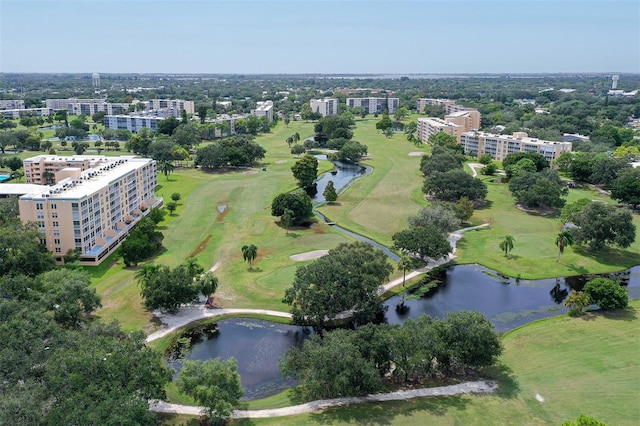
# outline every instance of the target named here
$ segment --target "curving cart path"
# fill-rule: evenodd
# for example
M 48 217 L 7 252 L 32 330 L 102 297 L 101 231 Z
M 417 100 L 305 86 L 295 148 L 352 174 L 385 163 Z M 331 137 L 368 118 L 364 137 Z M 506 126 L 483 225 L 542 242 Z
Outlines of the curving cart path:
M 355 404 L 375 402 L 405 400 L 419 397 L 448 396 L 473 393 L 478 394 L 490 394 L 497 388 L 497 382 L 491 381 L 476 381 L 474 382 L 466 382 L 454 385 L 429 388 L 414 389 L 380 394 L 374 394 L 361 397 L 350 397 L 311 401 L 307 403 L 282 408 L 255 410 L 235 410 L 231 417 L 238 418 L 267 418 L 316 412 L 329 408 Z M 155 412 L 197 415 L 201 413 L 202 407 L 173 404 L 160 401 L 152 401 L 150 405 L 150 410 Z

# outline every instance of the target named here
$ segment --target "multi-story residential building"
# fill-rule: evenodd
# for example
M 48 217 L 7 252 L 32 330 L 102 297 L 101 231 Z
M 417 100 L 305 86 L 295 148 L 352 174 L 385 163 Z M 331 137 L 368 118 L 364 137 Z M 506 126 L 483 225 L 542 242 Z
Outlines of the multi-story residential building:
M 81 114 L 76 114 L 77 109 L 74 106 L 74 104 L 88 104 L 97 105 L 105 103 L 104 99 L 87 99 L 70 98 L 66 99 L 45 99 L 45 106 L 50 109 L 57 110 L 66 109 L 70 115 L 79 115 Z
M 455 137 L 457 142 L 460 143 L 460 136 L 466 129 L 461 125 L 449 122 L 439 118 L 431 117 L 422 118 L 418 118 L 417 123 L 417 129 L 418 139 L 423 142 L 427 142 L 431 136 L 442 132 Z
M 153 99 L 146 102 L 147 108 L 148 110 L 163 109 L 175 109 L 179 111 L 184 110 L 189 114 L 195 114 L 195 108 L 194 101 L 179 100 L 177 99 L 172 100 L 166 99 Z
M 263 117 L 263 116 L 267 117 L 270 124 L 273 120 L 273 101 L 269 100 L 265 101 L 258 101 L 256 109 L 252 110 L 251 113 L 257 117 Z
M 444 118 L 445 121 L 462 126 L 466 131 L 476 130 L 480 129 L 481 117 L 480 112 L 474 109 L 468 109 L 447 114 Z
M 399 98 L 373 97 L 368 97 L 366 98 L 347 98 L 346 103 L 348 108 L 361 107 L 365 109 L 370 114 L 382 114 L 386 109 L 389 114 L 393 114 L 395 110 L 399 107 Z
M 84 171 L 77 167 L 71 167 L 58 171 L 63 177 L 55 186 L 43 186 L 24 195 L 19 198 L 20 219 L 24 222 L 34 222 L 38 225 L 42 241 L 60 263 L 68 250 L 76 250 L 80 255 L 81 264 L 97 265 L 118 247 L 141 218 L 148 214 L 149 208 L 161 206 L 163 200 L 154 196 L 154 190 L 157 185 L 157 172 L 155 160 L 131 157 L 110 157 L 106 159 L 97 158 L 94 166 Z
M 55 175 L 60 171 L 69 168 L 77 168 L 84 171 L 97 166 L 102 162 L 107 161 L 107 157 L 103 156 L 70 156 L 40 155 L 23 160 L 23 166 L 26 183 L 45 185 L 55 183 L 63 178 Z
M 429 105 L 446 107 L 447 105 L 451 105 L 455 104 L 455 101 L 447 99 L 419 98 L 416 102 L 416 110 L 421 114 L 424 110 L 425 106 Z
M 325 98 L 321 99 L 310 99 L 310 108 L 312 112 L 319 112 L 323 117 L 330 116 L 338 114 L 338 99 L 332 98 Z
M 569 152 L 573 149 L 571 142 L 566 142 L 546 141 L 533 138 L 529 138 L 527 134 L 523 132 L 517 132 L 512 135 L 497 135 L 489 133 L 474 131 L 466 132 L 461 135 L 460 142 L 466 153 L 479 157 L 484 154 L 490 154 L 492 158 L 498 161 L 502 161 L 508 154 L 519 152 L 535 152 L 545 157 L 548 161 L 552 161 L 565 152 Z
M 22 109 L 12 109 L 0 110 L 1 115 L 6 118 L 16 119 L 26 115 L 44 116 L 48 116 L 54 113 L 50 108 L 24 108 Z
M 104 124 L 106 128 L 117 130 L 120 129 L 125 129 L 130 131 L 136 133 L 145 127 L 157 132 L 158 123 L 164 119 L 163 117 L 136 115 L 106 115 L 104 119 Z
M 0 110 L 15 109 L 19 110 L 20 109 L 25 109 L 25 105 L 24 100 L 0 100 Z

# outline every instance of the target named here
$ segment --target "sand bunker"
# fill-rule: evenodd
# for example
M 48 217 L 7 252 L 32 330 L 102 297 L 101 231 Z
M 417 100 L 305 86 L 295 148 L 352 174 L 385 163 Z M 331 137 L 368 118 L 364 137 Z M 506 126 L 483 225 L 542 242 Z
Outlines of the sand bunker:
M 288 161 L 286 160 L 277 160 L 273 163 L 278 164 L 286 163 Z
M 296 261 L 306 261 L 315 259 L 319 258 L 328 254 L 328 250 L 317 250 L 304 253 L 303 253 L 290 256 L 290 259 Z
M 412 156 L 421 156 L 425 154 L 424 152 L 411 152 L 407 155 Z

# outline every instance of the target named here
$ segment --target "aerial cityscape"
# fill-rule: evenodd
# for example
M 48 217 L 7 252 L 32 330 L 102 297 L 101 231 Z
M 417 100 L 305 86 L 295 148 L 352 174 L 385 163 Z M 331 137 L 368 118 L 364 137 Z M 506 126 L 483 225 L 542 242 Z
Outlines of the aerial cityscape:
M 308 425 L 325 424 L 632 425 L 640 423 L 640 318 L 640 6 L 637 2 L 429 1 L 77 1 L 0 1 L 0 341 L 0 425 Z

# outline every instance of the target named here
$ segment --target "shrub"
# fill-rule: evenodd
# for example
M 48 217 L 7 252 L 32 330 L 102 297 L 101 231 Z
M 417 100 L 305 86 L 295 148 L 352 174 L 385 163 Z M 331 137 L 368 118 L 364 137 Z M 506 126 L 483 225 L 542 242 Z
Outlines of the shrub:
M 598 278 L 588 282 L 583 289 L 593 303 L 598 305 L 602 309 L 606 310 L 613 309 L 623 309 L 627 307 L 629 298 L 626 289 L 623 287 L 616 281 L 604 278 Z

